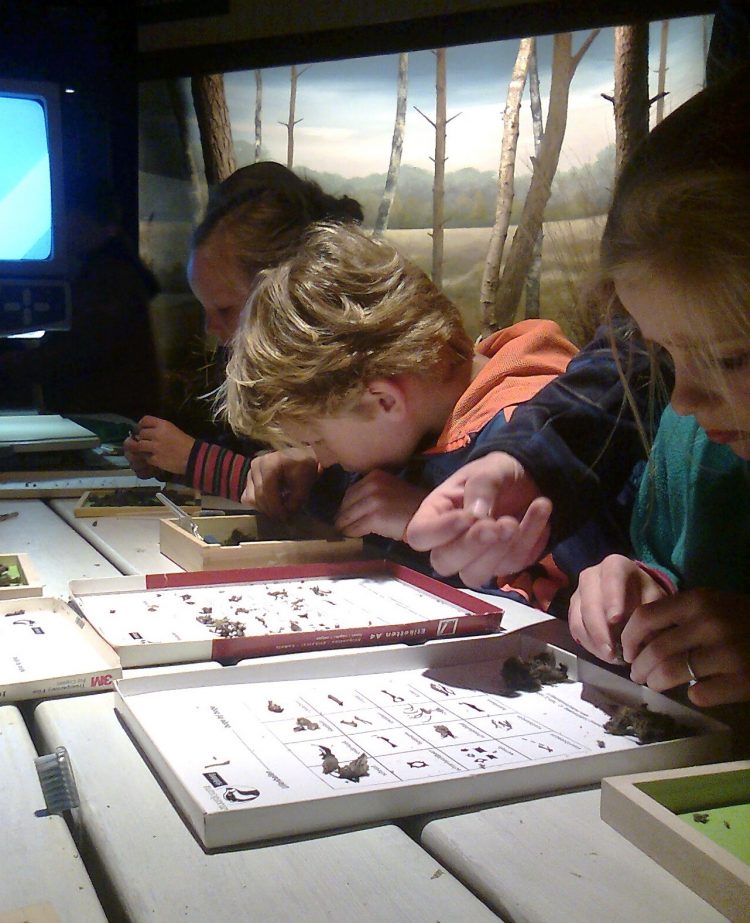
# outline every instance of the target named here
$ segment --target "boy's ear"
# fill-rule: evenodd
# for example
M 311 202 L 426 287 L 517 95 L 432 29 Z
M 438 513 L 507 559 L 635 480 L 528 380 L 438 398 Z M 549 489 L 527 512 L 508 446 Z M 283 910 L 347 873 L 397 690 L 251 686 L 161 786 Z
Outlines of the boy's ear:
M 363 398 L 365 406 L 369 406 L 372 411 L 385 413 L 397 421 L 405 416 L 407 408 L 407 397 L 406 392 L 401 383 L 395 378 L 373 379 L 369 384 Z

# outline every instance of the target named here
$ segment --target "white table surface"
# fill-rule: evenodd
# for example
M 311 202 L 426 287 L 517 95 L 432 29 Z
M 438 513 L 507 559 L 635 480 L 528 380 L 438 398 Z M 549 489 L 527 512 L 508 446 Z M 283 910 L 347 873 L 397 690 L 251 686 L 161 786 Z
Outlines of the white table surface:
M 497 917 L 398 827 L 391 824 L 207 855 L 194 839 L 118 722 L 110 693 L 48 701 L 37 705 L 32 722 L 48 750 L 62 744 L 68 747 L 82 803 L 73 816 L 84 829 L 93 854 L 83 859 L 100 863 L 128 923 L 181 920 L 187 923 L 236 923 L 240 920 L 261 920 L 265 923 L 437 923 L 497 923 Z
M 50 505 L 54 511 L 115 566 L 120 573 L 128 575 L 170 573 L 184 570 L 159 551 L 159 517 L 130 516 L 75 517 L 73 512 L 80 498 L 52 499 Z M 167 518 L 171 518 L 166 510 Z
M 0 500 L 0 513 L 16 511 L 20 514 L 12 519 L 0 521 L 0 553 L 25 553 L 30 555 L 33 566 L 44 585 L 43 595 L 67 599 L 69 595 L 69 582 L 74 579 L 116 576 L 121 572 L 42 500 Z
M 2 831 L 0 838 L 0 914 L 43 902 L 51 904 L 62 923 L 106 923 L 106 919 L 86 870 L 63 817 L 56 815 L 37 816 L 36 812 L 45 812 L 45 804 L 34 763 L 37 755 L 19 709 L 13 706 L 1 706 L 0 711 L 0 779 Z
M 727 923 L 722 915 L 599 818 L 600 790 L 596 789 L 548 796 L 427 821 L 418 837 L 422 845 L 503 918 L 516 923 Z
M 599 789 L 531 799 L 450 816 L 412 819 L 399 826 L 392 824 L 208 855 L 198 846 L 116 719 L 110 693 L 42 701 L 29 720 L 47 751 L 62 743 L 69 748 L 83 801 L 74 814 L 89 847 L 83 859 L 103 875 L 129 923 L 139 923 L 179 911 L 179 920 L 219 923 L 240 920 L 380 923 L 506 920 L 510 923 L 629 923 L 634 920 L 659 923 L 720 923 L 724 918 L 599 819 Z M 158 519 L 143 517 L 100 518 L 97 525 L 71 515 L 77 499 L 49 501 L 0 501 L 0 512 L 19 509 L 19 518 L 0 523 L 0 550 L 30 552 L 52 595 L 66 595 L 70 578 L 181 571 L 158 551 Z M 506 609 L 502 627 L 509 631 L 539 622 L 557 644 L 566 626 L 533 609 L 496 597 L 484 597 Z M 92 545 L 107 552 L 106 561 Z

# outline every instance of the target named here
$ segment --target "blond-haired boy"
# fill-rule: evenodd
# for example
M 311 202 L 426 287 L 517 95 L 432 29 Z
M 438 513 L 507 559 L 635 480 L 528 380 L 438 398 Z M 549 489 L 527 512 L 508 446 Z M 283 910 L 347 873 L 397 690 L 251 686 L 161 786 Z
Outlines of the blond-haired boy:
M 335 523 L 349 535 L 373 534 L 401 540 L 409 520 L 428 492 L 466 462 L 470 451 L 509 420 L 514 409 L 562 372 L 577 351 L 552 321 L 525 321 L 491 335 L 474 348 L 456 307 L 421 270 L 404 259 L 391 245 L 356 228 L 322 224 L 313 227 L 294 258 L 263 275 L 248 305 L 233 345 L 223 396 L 224 409 L 234 430 L 275 444 L 306 449 L 292 467 L 286 455 L 256 459 L 246 499 L 277 512 L 282 497 L 292 495 L 292 505 L 299 505 L 318 470 L 336 466 L 363 476 L 347 487 Z M 549 515 L 545 505 L 533 507 L 536 515 Z M 528 507 L 529 498 L 518 497 L 519 510 Z

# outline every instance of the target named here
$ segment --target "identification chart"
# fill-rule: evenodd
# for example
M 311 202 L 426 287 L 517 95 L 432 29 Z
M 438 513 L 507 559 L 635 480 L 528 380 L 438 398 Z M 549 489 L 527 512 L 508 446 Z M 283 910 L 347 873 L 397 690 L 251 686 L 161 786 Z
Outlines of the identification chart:
M 649 749 L 700 740 L 694 717 L 684 723 L 679 715 L 664 715 L 669 730 L 654 747 L 645 746 L 627 729 L 612 734 L 604 728 L 621 706 L 616 699 L 575 678 L 576 659 L 560 651 L 561 661 L 547 652 L 545 663 L 555 674 L 550 684 L 529 682 L 527 692 L 509 688 L 498 658 L 429 669 L 423 667 L 347 676 L 357 655 L 340 656 L 341 675 L 258 682 L 232 682 L 232 671 L 253 670 L 249 667 L 225 668 L 210 686 L 170 689 L 168 679 L 162 690 L 122 696 L 124 717 L 157 766 L 166 766 L 177 797 L 206 846 L 220 845 L 458 805 L 504 795 L 503 776 L 507 775 L 511 794 L 532 791 L 549 780 L 549 788 L 591 781 L 614 765 L 606 757 L 633 754 L 642 765 Z M 490 652 L 503 638 L 434 643 L 445 645 L 488 645 Z M 393 651 L 392 660 L 414 660 L 415 651 Z

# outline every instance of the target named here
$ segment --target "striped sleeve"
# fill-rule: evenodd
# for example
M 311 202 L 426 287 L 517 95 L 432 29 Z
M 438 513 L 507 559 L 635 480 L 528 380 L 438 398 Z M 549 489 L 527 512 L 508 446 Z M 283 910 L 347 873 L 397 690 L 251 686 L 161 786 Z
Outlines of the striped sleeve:
M 240 501 L 251 465 L 252 457 L 239 454 L 221 446 L 196 439 L 187 462 L 186 479 L 190 485 L 204 494 Z

